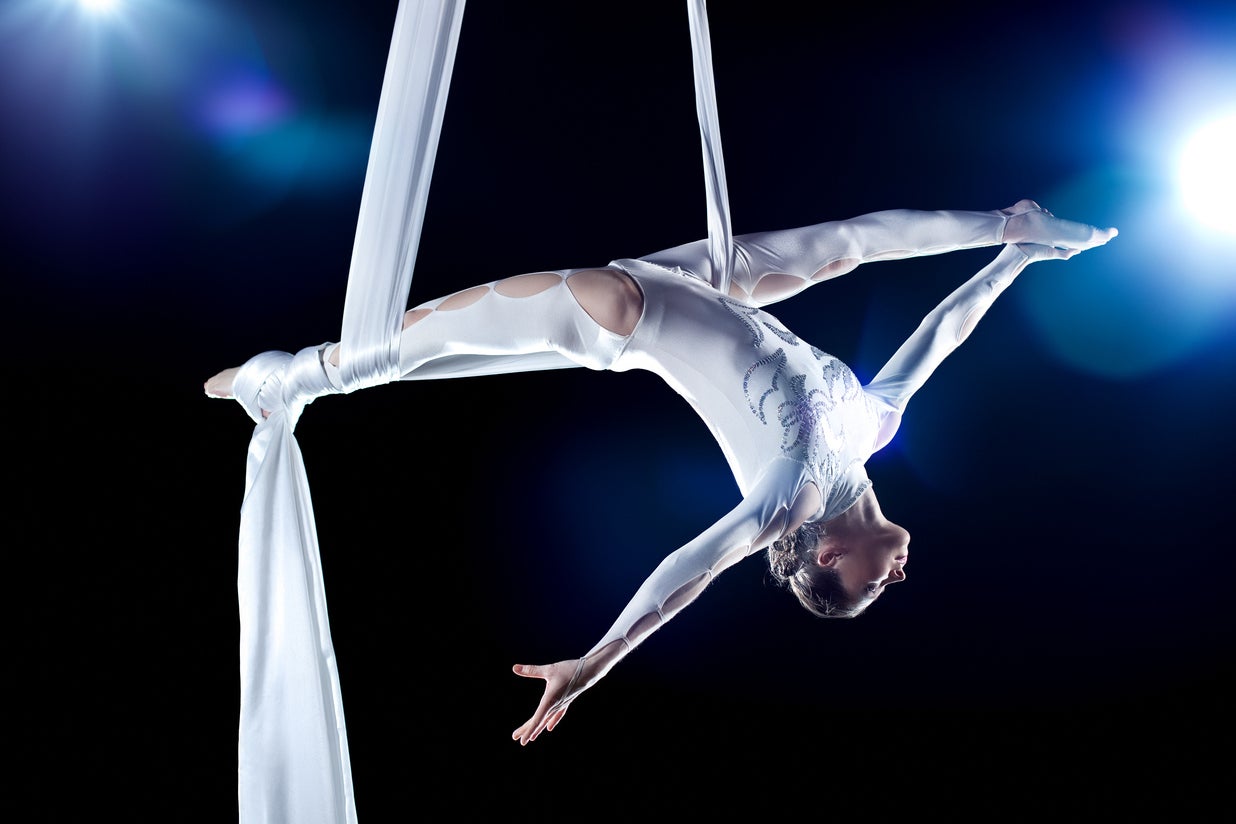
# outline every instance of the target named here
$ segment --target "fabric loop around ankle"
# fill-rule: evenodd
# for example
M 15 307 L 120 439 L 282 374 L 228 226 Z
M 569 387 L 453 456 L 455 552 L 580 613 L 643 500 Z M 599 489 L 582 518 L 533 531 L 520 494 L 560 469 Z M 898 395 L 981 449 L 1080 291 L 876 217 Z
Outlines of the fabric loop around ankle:
M 271 413 L 281 412 L 289 416 L 289 423 L 294 427 L 305 406 L 318 397 L 339 392 L 329 379 L 322 361 L 323 351 L 329 343 L 300 350 L 295 355 L 280 351 L 265 352 L 253 357 L 242 366 L 234 381 L 233 390 L 236 399 L 255 423 L 264 423 L 263 409 Z

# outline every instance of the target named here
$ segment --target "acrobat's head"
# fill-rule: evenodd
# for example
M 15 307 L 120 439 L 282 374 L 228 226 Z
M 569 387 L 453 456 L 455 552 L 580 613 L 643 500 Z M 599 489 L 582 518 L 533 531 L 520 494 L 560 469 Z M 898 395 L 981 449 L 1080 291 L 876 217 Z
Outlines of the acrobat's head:
M 770 570 L 774 578 L 789 589 L 806 609 L 819 617 L 836 618 L 855 618 L 881 596 L 887 586 L 905 580 L 910 536 L 907 530 L 883 517 L 870 489 L 857 503 L 841 515 L 827 522 L 808 522 L 772 545 L 767 551 Z

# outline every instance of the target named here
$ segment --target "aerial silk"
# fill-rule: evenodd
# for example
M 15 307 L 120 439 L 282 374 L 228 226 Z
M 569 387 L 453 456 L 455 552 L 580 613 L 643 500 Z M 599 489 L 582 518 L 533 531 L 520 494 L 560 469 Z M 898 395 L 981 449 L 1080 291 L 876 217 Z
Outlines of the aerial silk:
M 237 583 L 240 620 L 240 666 L 241 698 L 238 752 L 238 799 L 241 824 L 280 822 L 337 824 L 357 820 L 339 679 L 331 638 L 313 508 L 303 458 L 293 431 L 303 411 L 316 397 L 341 391 L 326 380 L 320 345 L 296 353 L 268 352 L 249 359 L 235 379 L 234 394 L 256 424 L 250 441 L 241 514 Z M 464 11 L 464 0 L 401 0 L 397 11 L 363 191 L 345 300 L 339 350 L 342 391 L 346 393 L 399 380 L 399 342 Z M 714 286 L 726 287 L 733 255 L 715 104 L 704 0 L 688 0 L 707 195 L 710 253 L 714 266 Z
M 728 294 L 733 262 L 733 242 L 723 157 L 719 129 L 709 33 L 705 0 L 688 0 L 688 10 L 692 48 L 697 117 L 700 126 L 706 197 L 709 256 L 712 267 L 712 285 L 723 294 Z

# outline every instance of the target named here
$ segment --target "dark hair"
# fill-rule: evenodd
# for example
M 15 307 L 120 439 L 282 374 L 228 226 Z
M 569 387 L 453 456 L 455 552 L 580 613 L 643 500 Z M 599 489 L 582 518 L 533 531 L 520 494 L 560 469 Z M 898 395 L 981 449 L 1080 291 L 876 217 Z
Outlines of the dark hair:
M 834 569 L 823 567 L 814 562 L 819 545 L 826 533 L 824 524 L 807 522 L 791 533 L 774 542 L 767 550 L 767 558 L 770 572 L 774 580 L 791 591 L 805 609 L 820 618 L 854 618 L 863 611 L 865 604 L 851 598 L 842 587 L 839 575 Z

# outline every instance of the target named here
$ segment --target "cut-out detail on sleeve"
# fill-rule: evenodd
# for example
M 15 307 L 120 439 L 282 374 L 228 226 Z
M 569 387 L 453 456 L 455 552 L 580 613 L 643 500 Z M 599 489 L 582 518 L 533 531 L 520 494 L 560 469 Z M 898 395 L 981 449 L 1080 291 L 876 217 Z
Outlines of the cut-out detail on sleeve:
M 645 615 L 634 623 L 622 639 L 627 644 L 628 648 L 634 648 L 645 638 L 660 627 L 664 621 L 663 613 L 653 612 Z
M 723 555 L 715 564 L 710 571 L 713 578 L 739 562 L 751 553 L 751 545 L 742 545 Z
M 896 412 L 902 412 L 911 398 L 949 354 L 957 348 L 1000 295 L 1025 267 L 1028 259 L 1016 246 L 1005 246 L 995 259 L 953 292 L 925 316 L 913 334 L 903 343 L 866 388 L 869 393 Z
M 677 590 L 668 597 L 662 607 L 662 614 L 672 616 L 692 601 L 707 588 L 712 579 L 712 571 L 700 575 Z
M 777 465 L 786 472 L 770 471 L 763 476 L 737 506 L 701 534 L 665 558 L 644 581 L 605 635 L 584 657 L 588 664 L 583 668 L 589 684 L 577 687 L 576 695 L 603 677 L 613 665 L 703 594 L 720 573 L 769 545 L 808 517 L 815 515 L 821 505 L 818 486 L 803 479 L 803 467 L 794 462 Z M 791 503 L 785 501 L 786 484 L 801 484 Z
M 1001 286 L 993 280 L 986 283 L 989 296 L 988 302 L 979 302 L 970 307 L 958 325 L 956 333 L 956 343 L 960 344 L 966 340 L 982 318 L 984 317 L 996 295 L 1001 291 Z
M 595 651 L 584 659 L 595 665 L 600 673 L 604 673 L 628 651 L 631 645 L 626 639 L 619 638 Z

